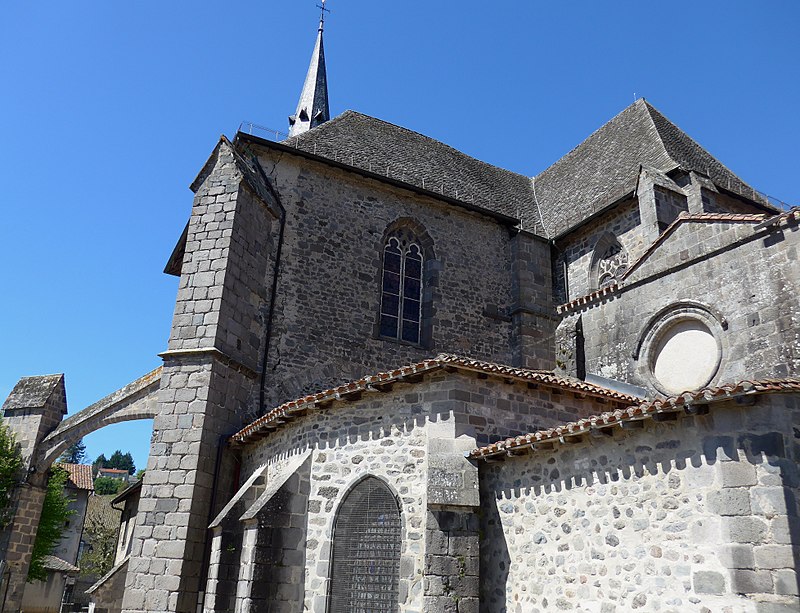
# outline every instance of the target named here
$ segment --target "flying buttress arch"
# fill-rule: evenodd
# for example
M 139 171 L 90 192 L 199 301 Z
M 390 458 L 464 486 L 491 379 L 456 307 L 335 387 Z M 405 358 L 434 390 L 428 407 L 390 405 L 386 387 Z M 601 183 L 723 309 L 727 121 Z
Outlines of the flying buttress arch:
M 68 417 L 61 422 L 58 427 L 45 437 L 39 444 L 35 463 L 32 464 L 38 473 L 46 471 L 61 454 L 72 444 L 84 436 L 111 424 L 134 420 L 149 419 L 155 417 L 158 405 L 157 394 L 160 384 L 162 367 L 159 367 L 79 412 Z

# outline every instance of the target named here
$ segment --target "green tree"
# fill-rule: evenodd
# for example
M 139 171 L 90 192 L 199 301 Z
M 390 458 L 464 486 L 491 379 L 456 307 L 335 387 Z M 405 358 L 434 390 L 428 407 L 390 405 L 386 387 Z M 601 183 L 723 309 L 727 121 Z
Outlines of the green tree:
M 123 454 L 120 450 L 116 450 L 106 464 L 105 468 L 112 468 L 120 470 L 127 470 L 131 475 L 135 473 L 135 466 L 134 461 L 130 452 Z
M 99 468 L 104 468 L 108 467 L 108 461 L 104 454 L 100 454 L 92 464 L 93 474 L 96 474 Z
M 123 480 L 110 477 L 99 477 L 94 480 L 95 494 L 100 495 L 116 494 L 127 485 Z
M 101 576 L 107 573 L 113 566 L 116 551 L 120 512 L 112 508 L 109 499 L 101 496 L 94 496 L 90 499 L 83 531 L 83 538 L 87 545 L 79 560 L 80 574 L 84 576 Z
M 6 527 L 13 518 L 10 516 L 12 511 L 10 504 L 16 487 L 21 477 L 23 463 L 20 451 L 13 434 L 0 419 L 0 528 Z
M 68 477 L 67 471 L 56 464 L 51 470 L 50 476 L 48 481 L 36 538 L 34 542 L 31 561 L 28 576 L 28 581 L 43 581 L 47 579 L 48 572 L 44 567 L 44 558 L 52 553 L 54 548 L 62 538 L 66 522 L 74 512 L 68 508 L 71 501 L 67 496 L 64 490 Z
M 61 456 L 58 461 L 62 463 L 81 464 L 86 460 L 86 448 L 81 438 L 79 440 L 68 447 Z

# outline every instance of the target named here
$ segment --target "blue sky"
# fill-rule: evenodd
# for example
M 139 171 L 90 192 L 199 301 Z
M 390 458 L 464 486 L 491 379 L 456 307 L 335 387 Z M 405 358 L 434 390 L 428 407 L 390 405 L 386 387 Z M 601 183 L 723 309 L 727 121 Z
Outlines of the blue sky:
M 64 372 L 71 413 L 81 409 L 160 364 L 170 325 L 178 280 L 161 272 L 192 207 L 189 186 L 222 132 L 231 137 L 244 119 L 285 131 L 287 115 L 293 112 L 313 45 L 318 14 L 315 0 L 87 2 L 5 2 L 0 9 L 0 131 L 6 140 L 0 166 L 0 241 L 6 254 L 0 303 L 0 399 L 4 399 L 20 376 Z M 332 113 L 355 109 L 432 136 L 481 159 L 529 175 L 539 173 L 634 100 L 643 96 L 755 188 L 800 205 L 800 112 L 800 3 L 795 0 L 672 2 L 405 1 L 330 0 L 326 41 Z M 89 455 L 131 450 L 139 467 L 146 465 L 150 424 L 134 423 L 110 427 L 86 439 Z

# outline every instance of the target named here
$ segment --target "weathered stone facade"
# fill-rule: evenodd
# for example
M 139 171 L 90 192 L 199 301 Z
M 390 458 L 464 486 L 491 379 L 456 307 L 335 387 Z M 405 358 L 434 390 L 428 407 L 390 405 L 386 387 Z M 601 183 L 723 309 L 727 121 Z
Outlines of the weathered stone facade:
M 572 317 L 564 326 L 569 328 L 580 317 L 583 331 L 586 372 L 624 381 L 659 391 L 652 372 L 655 337 L 673 312 L 704 320 L 718 342 L 719 365 L 709 383 L 736 381 L 748 378 L 783 377 L 800 370 L 800 336 L 798 330 L 800 282 L 796 266 L 799 236 L 797 220 L 791 217 L 765 228 L 759 219 L 707 218 L 701 217 L 680 219 L 658 246 L 631 269 L 618 290 L 596 297 L 588 303 L 570 305 L 562 311 Z
M 797 608 L 798 506 L 798 447 L 796 435 L 800 409 L 796 397 L 774 396 L 745 407 L 733 401 L 714 407 L 708 415 L 647 424 L 642 430 L 613 430 L 615 434 L 481 467 L 483 544 L 481 574 L 483 611 L 529 613 L 546 610 L 617 611 L 791 611 Z
M 800 279 L 797 267 L 798 210 L 781 214 L 644 101 L 639 100 L 535 180 L 484 164 L 419 134 L 350 111 L 280 144 L 239 133 L 232 143 L 223 137 L 195 181 L 191 218 L 166 268 L 181 279 L 163 368 L 65 421 L 14 412 L 44 405 L 42 393 L 6 405 L 6 414 L 40 469 L 71 439 L 112 421 L 155 414 L 153 438 L 127 563 L 109 581 L 126 584 L 120 608 L 128 613 L 261 611 L 339 613 L 333 575 L 364 602 L 407 613 L 485 613 L 555 609 L 597 611 L 782 611 L 797 610 L 797 499 Z M 387 239 L 401 229 L 418 250 L 421 266 L 414 275 L 388 269 Z M 382 336 L 381 315 L 386 293 L 396 296 L 396 319 L 417 324 L 418 343 Z M 29 477 L 16 517 L 21 535 L 34 533 L 40 483 Z M 14 583 L 26 568 L 26 536 L 19 536 L 5 559 L 19 561 Z M 350 510 L 365 500 L 363 517 Z
M 378 477 L 398 496 L 403 522 L 400 568 L 399 601 L 402 611 L 448 611 L 456 603 L 460 612 L 478 611 L 478 570 L 479 526 L 478 468 L 465 460 L 464 453 L 479 444 L 589 415 L 599 407 L 596 399 L 580 397 L 553 386 L 540 385 L 534 392 L 525 381 L 510 381 L 476 374 L 440 372 L 429 374 L 420 383 L 398 383 L 390 389 L 313 412 L 267 436 L 261 443 L 249 445 L 243 456 L 242 475 L 250 476 L 223 518 L 217 518 L 213 561 L 250 574 L 238 577 L 237 611 L 253 611 L 266 600 L 283 611 L 326 611 L 331 570 L 331 543 L 335 533 L 335 516 L 345 494 L 365 476 Z M 275 566 L 287 577 L 284 590 L 277 585 L 269 598 L 252 594 L 278 581 Z M 278 527 L 282 527 L 281 538 L 286 550 L 278 553 L 269 550 Z M 228 532 L 238 530 L 240 537 L 223 537 L 223 524 L 235 519 Z M 220 569 L 215 572 L 219 577 L 231 572 Z

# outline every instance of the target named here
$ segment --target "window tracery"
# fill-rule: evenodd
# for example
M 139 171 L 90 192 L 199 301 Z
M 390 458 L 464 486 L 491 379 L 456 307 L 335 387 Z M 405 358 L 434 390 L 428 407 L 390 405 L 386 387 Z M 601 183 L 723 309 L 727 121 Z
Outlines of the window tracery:
M 597 287 L 600 289 L 616 284 L 622 277 L 628 269 L 629 261 L 627 252 L 616 242 L 610 245 L 602 252 L 597 261 Z
M 389 235 L 384 246 L 383 259 L 381 306 L 380 315 L 380 335 L 385 338 L 390 338 L 415 344 L 419 344 L 421 340 L 422 304 L 422 277 L 424 260 L 423 251 L 415 236 L 406 229 L 401 229 Z

